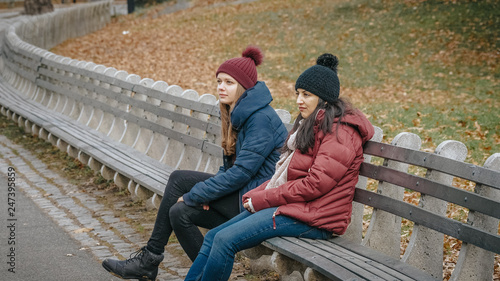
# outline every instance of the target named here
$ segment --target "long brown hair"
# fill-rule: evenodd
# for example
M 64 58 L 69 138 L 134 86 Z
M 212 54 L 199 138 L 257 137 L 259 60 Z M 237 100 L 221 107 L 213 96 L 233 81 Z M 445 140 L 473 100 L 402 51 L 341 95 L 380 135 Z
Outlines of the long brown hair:
M 220 111 L 221 123 L 221 130 L 222 136 L 221 145 L 224 151 L 224 154 L 228 156 L 235 154 L 236 149 L 236 145 L 237 133 L 233 128 L 230 117 L 231 111 L 231 107 L 227 104 L 219 103 Z M 237 95 L 237 101 L 246 90 L 242 85 L 238 83 L 236 95 Z

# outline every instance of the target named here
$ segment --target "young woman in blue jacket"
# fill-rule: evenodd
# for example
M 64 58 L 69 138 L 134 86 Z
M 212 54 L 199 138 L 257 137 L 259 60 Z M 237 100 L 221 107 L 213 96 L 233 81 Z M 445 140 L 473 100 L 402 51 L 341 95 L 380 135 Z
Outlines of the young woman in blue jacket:
M 257 81 L 257 66 L 262 63 L 263 55 L 258 48 L 249 46 L 243 51 L 242 56 L 225 61 L 216 72 L 222 127 L 222 146 L 224 154 L 224 163 L 215 175 L 201 172 L 184 170 L 174 171 L 170 176 L 158 212 L 153 232 L 146 246 L 139 250 L 134 257 L 122 261 L 111 259 L 104 260 L 102 264 L 104 268 L 114 275 L 126 279 L 155 280 L 165 247 L 173 230 L 178 240 L 190 259 L 194 261 L 203 243 L 203 236 L 198 227 L 211 229 L 220 225 L 243 211 L 242 197 L 246 192 L 255 188 L 271 178 L 280 155 L 280 150 L 288 133 L 280 118 L 269 104 L 272 100 L 271 94 L 264 82 Z

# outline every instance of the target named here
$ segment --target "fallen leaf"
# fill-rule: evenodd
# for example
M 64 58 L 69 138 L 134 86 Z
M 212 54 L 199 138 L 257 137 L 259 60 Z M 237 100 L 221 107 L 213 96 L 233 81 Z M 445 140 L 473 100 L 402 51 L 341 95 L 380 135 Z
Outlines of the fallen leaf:
M 76 233 L 86 233 L 94 230 L 94 228 L 79 228 L 81 229 L 77 229 L 72 232 Z

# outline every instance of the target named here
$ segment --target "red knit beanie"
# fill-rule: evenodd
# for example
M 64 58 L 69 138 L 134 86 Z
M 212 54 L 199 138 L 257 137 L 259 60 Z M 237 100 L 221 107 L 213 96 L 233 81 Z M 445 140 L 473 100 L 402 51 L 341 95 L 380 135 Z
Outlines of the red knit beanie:
M 221 72 L 228 74 L 232 77 L 246 89 L 254 87 L 257 82 L 257 73 L 256 66 L 260 65 L 263 59 L 263 55 L 261 51 L 258 47 L 253 46 L 249 46 L 242 52 L 242 57 L 234 58 L 228 60 L 221 64 L 216 73 L 216 76 Z

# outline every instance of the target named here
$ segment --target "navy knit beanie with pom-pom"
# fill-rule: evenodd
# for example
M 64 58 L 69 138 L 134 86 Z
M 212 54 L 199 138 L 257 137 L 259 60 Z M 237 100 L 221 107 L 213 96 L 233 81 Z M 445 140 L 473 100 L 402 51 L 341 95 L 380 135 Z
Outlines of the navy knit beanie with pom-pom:
M 257 72 L 256 67 L 262 63 L 263 59 L 263 55 L 261 51 L 258 47 L 253 46 L 249 46 L 242 52 L 242 57 L 234 58 L 228 60 L 221 64 L 216 73 L 216 77 L 221 72 L 228 74 L 232 77 L 246 89 L 254 87 L 257 82 Z
M 337 57 L 328 53 L 326 53 L 317 58 L 317 64 L 309 68 L 302 73 L 297 80 L 295 85 L 295 89 L 303 89 L 319 97 L 323 100 L 329 102 L 333 102 L 339 98 L 340 88 L 340 84 L 337 72 L 337 67 L 339 62 Z

